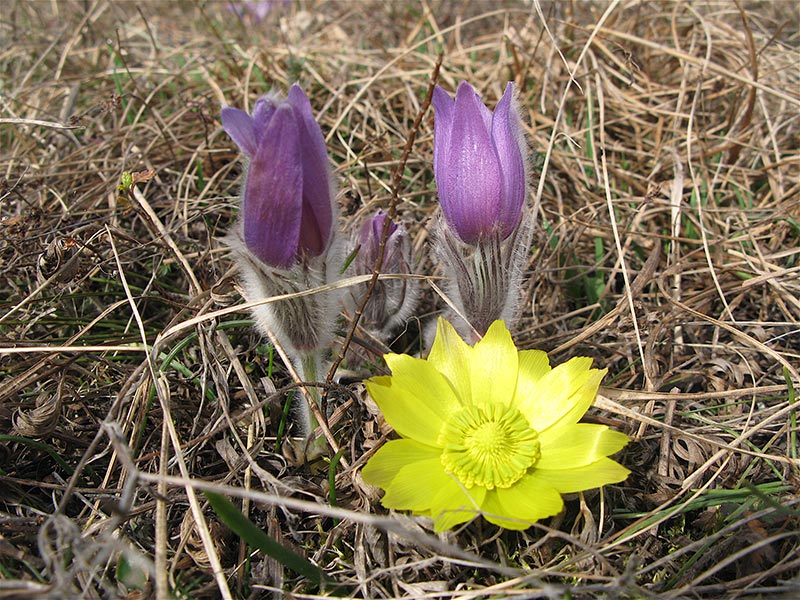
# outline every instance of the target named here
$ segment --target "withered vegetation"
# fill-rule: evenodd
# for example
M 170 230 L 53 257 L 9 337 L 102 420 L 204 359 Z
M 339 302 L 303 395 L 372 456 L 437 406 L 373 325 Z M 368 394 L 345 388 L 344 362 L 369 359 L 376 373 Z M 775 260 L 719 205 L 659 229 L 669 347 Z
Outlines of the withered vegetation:
M 225 493 L 261 529 L 321 567 L 346 595 L 362 598 L 602 597 L 793 597 L 800 592 L 797 394 L 800 385 L 800 23 L 794 2 L 444 2 L 275 2 L 263 22 L 230 10 L 225 3 L 5 0 L 0 18 L 0 390 L 0 597 L 207 598 L 311 597 L 321 590 L 233 536 L 206 503 L 203 488 Z M 493 106 L 509 79 L 516 82 L 533 152 L 531 202 L 538 222 L 515 337 L 520 347 L 548 349 L 554 364 L 583 353 L 611 370 L 591 418 L 627 432 L 634 440 L 617 458 L 633 472 L 625 484 L 568 499 L 565 512 L 522 533 L 502 531 L 479 520 L 445 536 L 433 536 L 425 521 L 387 514 L 358 471 L 388 432 L 357 381 L 369 372 L 351 359 L 352 373 L 329 391 L 329 426 L 343 453 L 329 479 L 329 463 L 298 464 L 278 438 L 287 391 L 295 385 L 276 352 L 250 328 L 226 247 L 219 240 L 235 222 L 242 164 L 218 117 L 222 104 L 249 109 L 260 94 L 298 81 L 307 92 L 329 141 L 345 228 L 389 204 L 391 180 L 441 51 L 440 84 L 451 90 L 464 78 Z M 421 273 L 436 281 L 427 239 L 437 206 L 432 170 L 433 114 L 425 114 L 403 174 L 398 213 L 411 231 Z M 420 313 L 392 346 L 399 351 L 419 352 L 421 334 L 444 302 L 428 284 Z M 379 372 L 381 350 L 372 342 L 355 347 Z M 348 325 L 333 324 L 341 341 Z M 120 187 L 125 171 L 137 181 Z

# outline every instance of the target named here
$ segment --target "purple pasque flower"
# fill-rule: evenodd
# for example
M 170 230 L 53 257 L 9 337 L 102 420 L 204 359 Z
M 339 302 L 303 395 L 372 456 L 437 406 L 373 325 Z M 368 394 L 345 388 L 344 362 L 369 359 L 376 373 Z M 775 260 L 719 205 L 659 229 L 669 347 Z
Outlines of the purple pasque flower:
M 489 111 L 473 88 L 463 80 L 459 85 L 454 100 L 440 87 L 435 88 L 433 98 L 435 111 L 434 172 L 443 214 L 448 225 L 464 243 L 475 245 L 480 238 L 496 232 L 505 240 L 519 224 L 526 195 L 526 167 L 527 149 L 517 107 L 513 97 L 513 84 L 509 82 L 503 96 L 493 113 Z
M 408 236 L 403 225 L 392 222 L 384 211 L 378 210 L 375 215 L 364 222 L 360 229 L 357 240 L 358 252 L 353 262 L 353 269 L 357 275 L 371 274 L 376 266 L 385 222 L 389 220 L 388 230 L 381 269 L 381 273 L 400 274 L 407 275 L 411 273 L 412 262 Z M 372 331 L 386 335 L 408 318 L 416 305 L 418 282 L 410 278 L 395 278 L 378 280 L 364 309 L 361 322 L 363 326 Z M 353 312 L 360 306 L 363 296 L 367 291 L 369 284 L 350 287 L 344 303 Z
M 226 7 L 240 18 L 249 17 L 251 22 L 257 24 L 264 20 L 273 10 L 277 8 L 290 6 L 292 0 L 282 0 L 279 4 L 279 0 L 245 0 L 241 2 L 231 2 L 227 3 Z
M 378 257 L 381 239 L 385 222 L 390 217 L 382 210 L 378 210 L 374 216 L 363 223 L 359 233 L 358 239 L 360 247 L 359 252 L 355 260 L 357 264 L 362 266 L 358 270 L 365 273 L 372 272 Z M 392 272 L 392 266 L 402 258 L 398 244 L 398 236 L 394 236 L 398 231 L 398 224 L 390 220 L 384 255 L 383 266 L 382 270 Z
M 310 102 L 300 87 L 296 84 L 290 88 L 287 99 L 281 99 L 275 94 L 269 94 L 256 101 L 252 116 L 237 108 L 225 107 L 222 111 L 222 122 L 226 131 L 249 160 L 243 193 L 242 219 L 242 237 L 247 248 L 266 265 L 286 269 L 294 265 L 304 256 L 319 256 L 327 250 L 332 236 L 333 218 L 333 191 L 324 138 L 311 110 Z

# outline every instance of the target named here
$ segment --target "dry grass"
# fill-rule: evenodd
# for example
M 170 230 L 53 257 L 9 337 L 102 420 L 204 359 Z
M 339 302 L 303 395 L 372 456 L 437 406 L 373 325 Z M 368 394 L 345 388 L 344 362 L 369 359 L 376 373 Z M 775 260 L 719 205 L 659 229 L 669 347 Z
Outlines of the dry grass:
M 0 561 L 0 597 L 166 597 L 166 591 L 188 598 L 259 597 L 279 588 L 307 598 L 313 587 L 231 536 L 205 503 L 200 489 L 224 490 L 264 530 L 324 568 L 352 597 L 478 598 L 593 597 L 749 597 L 799 594 L 798 427 L 793 403 L 800 384 L 800 22 L 793 2 L 624 2 L 611 4 L 500 2 L 304 2 L 276 9 L 260 24 L 241 23 L 222 3 L 145 3 L 7 0 L 0 22 L 0 253 Z M 382 435 L 357 383 L 340 387 L 330 424 L 345 453 L 335 472 L 336 509 L 330 506 L 327 465 L 295 465 L 274 447 L 289 378 L 277 355 L 250 328 L 221 237 L 235 218 L 241 164 L 218 119 L 221 104 L 249 107 L 266 90 L 300 81 L 318 113 L 336 166 L 345 223 L 350 224 L 389 202 L 391 179 L 440 51 L 445 53 L 439 82 L 450 89 L 466 78 L 493 104 L 510 78 L 518 84 L 535 156 L 537 229 L 517 342 L 551 351 L 554 363 L 584 353 L 612 371 L 595 417 L 635 437 L 618 459 L 634 472 L 625 484 L 571 499 L 565 513 L 520 534 L 477 523 L 439 538 L 403 515 L 384 515 L 374 491 L 361 483 L 357 472 Z M 429 216 L 437 209 L 432 172 L 432 120 L 425 118 L 405 169 L 398 211 L 412 232 L 422 274 L 436 274 L 427 252 Z M 141 593 L 116 567 L 135 562 L 151 574 Z M 134 196 L 117 190 L 123 171 L 145 172 Z M 426 321 L 443 304 L 429 288 L 420 315 Z M 411 333 L 398 343 L 420 347 Z

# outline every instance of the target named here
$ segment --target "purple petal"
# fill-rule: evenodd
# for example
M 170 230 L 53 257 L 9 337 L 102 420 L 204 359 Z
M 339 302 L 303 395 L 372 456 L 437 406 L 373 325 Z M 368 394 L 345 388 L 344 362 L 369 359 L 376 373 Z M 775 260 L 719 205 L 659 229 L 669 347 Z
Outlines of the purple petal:
M 281 101 L 276 93 L 272 92 L 257 100 L 253 110 L 253 126 L 256 142 L 256 146 L 260 144 L 278 105 Z
M 297 255 L 301 221 L 302 199 L 302 171 L 298 125 L 291 107 L 284 105 L 276 109 L 262 140 L 249 166 L 244 192 L 243 215 L 244 241 L 249 250 L 268 265 L 284 268 L 292 267 Z
M 446 154 L 446 165 L 439 166 L 443 177 L 437 181 L 443 213 L 448 223 L 465 243 L 475 243 L 481 234 L 490 232 L 495 224 L 499 214 L 503 183 L 498 156 L 492 143 L 489 126 L 486 121 L 488 111 L 468 84 L 461 84 L 458 89 L 455 101 L 453 122 Z
M 503 237 L 507 237 L 517 225 L 519 221 L 526 194 L 525 167 L 525 159 L 524 155 L 525 143 L 519 117 L 513 96 L 513 84 L 509 83 L 502 98 L 495 108 L 492 120 L 492 138 L 498 154 L 504 184 L 499 216 L 502 228 Z
M 244 16 L 245 9 L 243 5 L 233 2 L 226 3 L 226 8 L 240 18 Z
M 271 11 L 273 7 L 273 2 L 270 0 L 258 0 L 254 1 L 250 0 L 247 4 L 254 21 L 258 23 L 264 20 Z
M 379 221 L 379 217 L 381 210 L 378 215 L 365 221 L 362 225 L 359 234 L 359 243 L 360 247 L 356 259 L 356 268 L 359 273 L 365 273 L 371 271 L 377 258 L 380 236 L 376 237 L 376 232 L 382 231 L 382 220 L 380 223 L 380 228 L 376 226 L 376 221 Z
M 223 126 L 225 130 L 248 158 L 252 158 L 255 155 L 257 146 L 253 123 L 253 119 L 245 111 L 231 107 L 226 107 L 222 109 L 221 116 Z
M 379 244 L 381 239 L 384 225 L 387 217 L 383 211 L 379 210 L 373 218 L 368 222 L 371 226 L 370 239 L 373 244 Z M 391 231 L 391 227 L 394 223 L 390 223 L 390 233 Z
M 382 236 L 384 224 L 388 217 L 384 211 L 378 210 L 374 217 L 371 218 L 365 225 L 364 229 L 368 230 L 367 231 L 368 238 L 370 234 L 368 227 L 371 226 L 371 239 L 376 248 L 377 248 L 380 243 Z M 390 221 L 389 226 L 388 235 L 389 239 L 396 230 L 397 230 L 398 226 L 395 222 Z M 362 244 L 364 239 L 362 235 Z
M 448 153 L 450 133 L 452 127 L 454 103 L 453 99 L 441 87 L 435 86 L 432 99 L 435 111 L 434 130 L 434 174 L 437 182 L 444 181 L 445 177 L 444 171 L 442 168 L 447 162 L 446 157 Z
M 379 209 L 376 214 L 362 224 L 359 234 L 360 249 L 356 261 L 356 270 L 360 273 L 366 273 L 371 272 L 377 259 L 384 225 L 389 216 L 383 211 Z M 397 272 L 400 267 L 399 262 L 402 257 L 399 252 L 400 225 L 390 220 L 382 268 L 383 272 Z
M 326 249 L 332 233 L 333 219 L 333 195 L 325 141 L 319 125 L 313 115 L 308 98 L 298 85 L 294 84 L 290 89 L 288 95 L 288 102 L 292 107 L 299 126 L 299 139 L 303 170 L 303 223 L 301 227 L 300 246 L 313 255 L 319 255 Z
M 377 255 L 383 222 L 383 212 L 379 210 L 375 216 L 365 221 L 362 225 L 359 232 L 359 243 L 360 247 L 358 257 L 364 266 L 364 272 L 373 266 Z
M 492 114 L 482 101 L 480 96 L 468 82 L 462 80 L 459 84 L 456 95 L 456 103 L 457 105 L 459 96 L 462 96 L 462 102 L 464 98 L 474 99 L 475 105 L 479 107 L 480 113 L 487 129 L 490 130 L 491 126 Z
M 305 191 L 302 195 L 301 223 L 300 228 L 299 245 L 305 252 L 311 256 L 318 256 L 323 253 L 327 246 L 328 236 L 330 232 L 324 230 L 315 214 L 309 208 L 308 204 L 305 200 L 306 196 Z

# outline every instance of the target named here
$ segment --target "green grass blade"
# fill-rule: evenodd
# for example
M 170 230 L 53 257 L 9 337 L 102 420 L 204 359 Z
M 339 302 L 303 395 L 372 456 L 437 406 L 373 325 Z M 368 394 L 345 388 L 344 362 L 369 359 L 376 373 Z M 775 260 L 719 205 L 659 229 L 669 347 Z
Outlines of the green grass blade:
M 321 588 L 332 588 L 332 583 L 322 570 L 300 555 L 286 548 L 261 530 L 240 511 L 235 505 L 222 495 L 207 490 L 204 494 L 218 517 L 233 531 L 243 539 L 251 546 L 257 548 L 280 563 L 285 567 L 310 580 Z
M 7 442 L 20 443 L 45 452 L 67 473 L 71 476 L 74 472 L 71 466 L 63 460 L 55 450 L 46 444 L 26 437 L 6 434 L 0 434 L 0 442 Z
M 345 448 L 340 448 L 335 454 L 331 460 L 328 472 L 329 493 L 328 491 L 330 506 L 336 506 L 336 489 L 335 485 L 336 469 L 344 453 Z M 334 519 L 334 524 L 335 526 L 339 524 L 339 519 Z
M 798 457 L 797 434 L 797 416 L 796 411 L 793 410 L 790 414 L 790 447 L 789 449 L 791 457 L 796 460 Z M 796 391 L 788 369 L 784 366 L 783 373 L 787 385 L 789 405 L 794 405 L 797 399 Z

